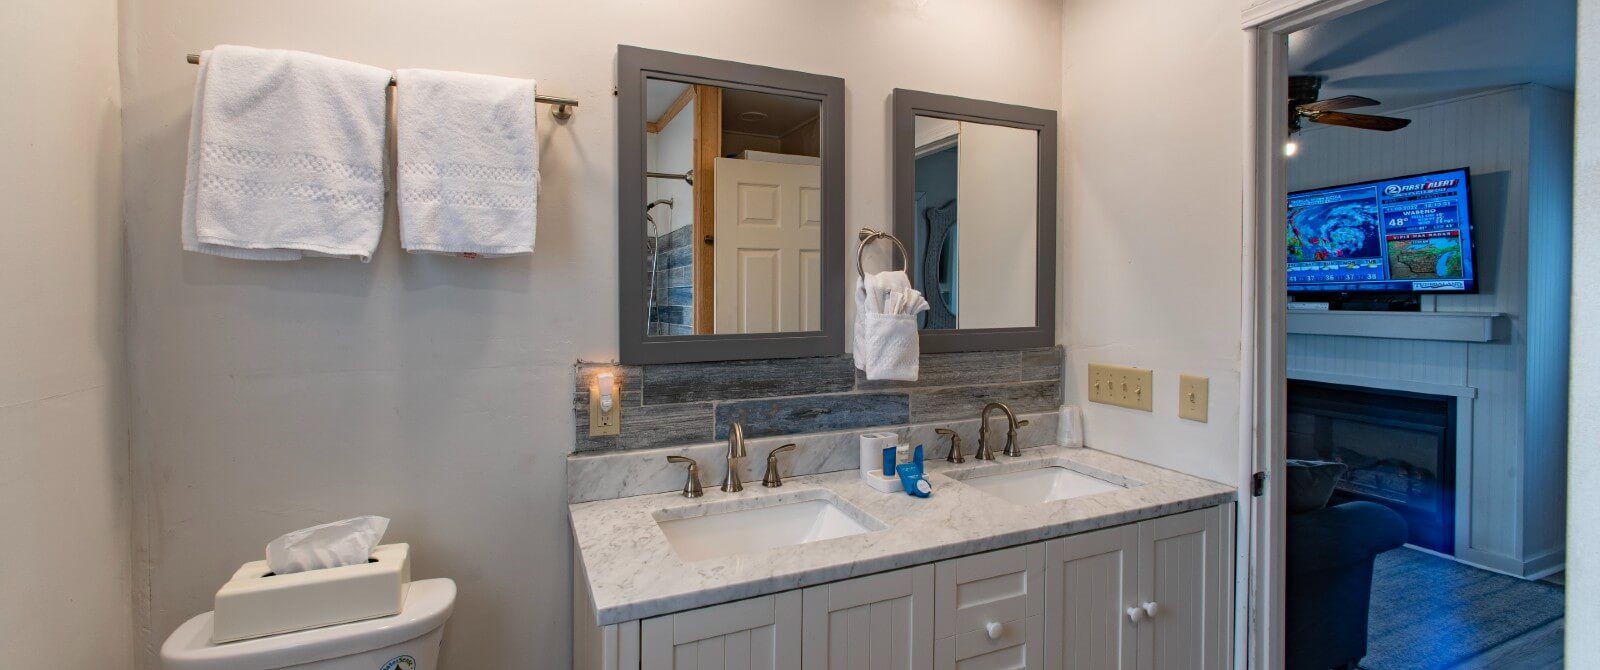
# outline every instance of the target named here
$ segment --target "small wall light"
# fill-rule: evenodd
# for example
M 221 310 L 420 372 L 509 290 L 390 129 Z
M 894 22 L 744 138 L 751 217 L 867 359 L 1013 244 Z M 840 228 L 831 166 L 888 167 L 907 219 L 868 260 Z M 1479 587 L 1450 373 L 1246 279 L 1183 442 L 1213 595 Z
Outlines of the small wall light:
M 613 373 L 607 372 L 596 375 L 596 384 L 599 397 L 600 407 L 603 412 L 610 412 L 614 402 L 615 384 L 615 378 Z
M 1296 155 L 1298 151 L 1298 144 L 1292 139 L 1286 142 L 1284 146 L 1284 155 L 1287 157 L 1292 157 Z

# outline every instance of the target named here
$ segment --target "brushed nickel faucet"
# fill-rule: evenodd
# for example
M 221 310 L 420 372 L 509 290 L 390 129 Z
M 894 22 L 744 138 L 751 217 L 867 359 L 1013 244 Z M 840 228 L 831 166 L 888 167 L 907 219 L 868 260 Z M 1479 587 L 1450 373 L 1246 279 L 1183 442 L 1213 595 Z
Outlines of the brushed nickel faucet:
M 945 460 L 952 463 L 964 463 L 965 459 L 960 435 L 956 431 L 946 428 L 936 428 L 935 431 L 938 435 L 950 437 L 951 443 L 950 449 Z
M 766 469 L 762 482 L 763 486 L 769 488 L 782 486 L 783 484 L 777 460 L 777 454 L 781 452 L 790 451 L 794 450 L 798 446 L 794 443 L 789 443 L 772 450 L 767 456 Z
M 675 455 L 668 455 L 667 461 L 677 463 L 687 463 L 687 478 L 682 493 L 685 498 L 697 498 L 702 496 L 703 492 L 699 478 L 699 469 L 697 463 L 691 458 Z
M 1017 429 L 1030 424 L 1027 420 L 1018 420 L 1010 407 L 1003 402 L 991 402 L 984 406 L 980 416 L 979 445 L 974 459 L 994 460 L 993 453 L 989 446 L 988 437 L 989 432 L 988 419 L 991 409 L 999 409 L 1004 413 L 1008 421 L 1006 444 L 1003 451 L 1005 455 L 1012 457 L 1018 457 L 1022 455 L 1020 447 L 1017 442 Z
M 729 448 L 726 459 L 726 475 L 720 489 L 725 492 L 738 492 L 744 490 L 738 470 L 737 459 L 745 457 L 746 453 L 742 424 L 735 422 L 729 426 L 728 442 Z

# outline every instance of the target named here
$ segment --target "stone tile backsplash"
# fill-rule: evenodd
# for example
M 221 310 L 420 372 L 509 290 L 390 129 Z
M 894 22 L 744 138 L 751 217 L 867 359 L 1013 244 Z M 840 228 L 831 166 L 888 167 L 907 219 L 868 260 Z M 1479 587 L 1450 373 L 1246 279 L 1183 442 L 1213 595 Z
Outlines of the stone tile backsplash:
M 573 401 L 577 453 L 659 448 L 700 444 L 725 439 L 730 422 L 741 422 L 747 438 L 847 431 L 852 429 L 975 419 L 985 402 L 1006 401 L 1019 415 L 1053 411 L 1060 405 L 1063 350 L 1060 346 L 1019 351 L 924 354 L 918 381 L 909 382 L 865 381 L 848 356 L 635 366 L 577 363 Z M 588 436 L 588 390 L 595 373 L 614 371 L 621 387 L 622 418 L 619 436 L 593 437 Z

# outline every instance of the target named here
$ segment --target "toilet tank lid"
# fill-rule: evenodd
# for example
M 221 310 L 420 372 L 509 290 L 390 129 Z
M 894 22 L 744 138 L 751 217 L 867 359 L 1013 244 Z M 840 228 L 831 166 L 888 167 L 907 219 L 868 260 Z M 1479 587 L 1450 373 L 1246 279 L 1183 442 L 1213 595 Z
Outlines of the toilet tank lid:
M 208 612 L 195 616 L 177 628 L 162 646 L 161 656 L 165 670 L 269 670 L 360 653 L 397 644 L 420 637 L 443 625 L 452 612 L 457 587 L 451 579 L 442 578 L 410 582 L 402 610 L 396 615 L 325 627 L 221 644 L 211 644 L 213 612 Z

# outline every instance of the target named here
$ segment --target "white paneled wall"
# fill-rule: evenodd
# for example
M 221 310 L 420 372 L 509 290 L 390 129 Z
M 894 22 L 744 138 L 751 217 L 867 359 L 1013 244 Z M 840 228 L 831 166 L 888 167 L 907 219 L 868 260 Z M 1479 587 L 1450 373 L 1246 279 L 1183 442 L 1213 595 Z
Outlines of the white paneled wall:
M 1508 338 L 1490 344 L 1303 335 L 1288 336 L 1288 367 L 1292 373 L 1317 373 L 1476 388 L 1470 427 L 1470 463 L 1458 463 L 1459 473 L 1470 478 L 1471 501 L 1457 510 L 1469 524 L 1457 533 L 1457 557 L 1517 575 L 1533 575 L 1563 563 L 1564 534 L 1560 511 L 1564 505 L 1567 297 L 1570 293 L 1571 95 L 1534 84 L 1491 91 L 1392 113 L 1414 121 L 1410 127 L 1390 134 L 1314 126 L 1301 133 L 1299 154 L 1289 162 L 1290 189 L 1296 190 L 1467 166 L 1472 174 L 1472 208 L 1481 294 L 1424 298 L 1423 310 L 1505 312 L 1511 327 Z

